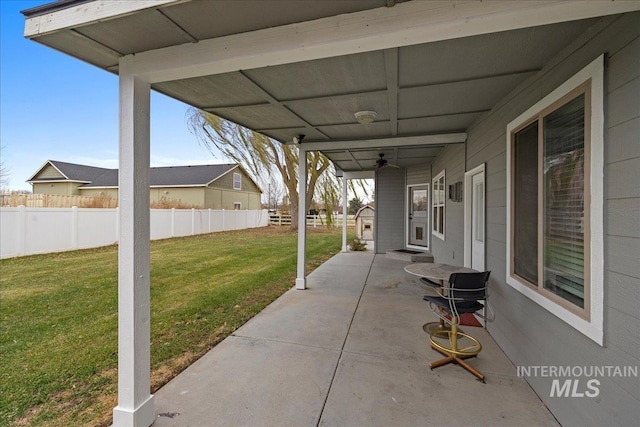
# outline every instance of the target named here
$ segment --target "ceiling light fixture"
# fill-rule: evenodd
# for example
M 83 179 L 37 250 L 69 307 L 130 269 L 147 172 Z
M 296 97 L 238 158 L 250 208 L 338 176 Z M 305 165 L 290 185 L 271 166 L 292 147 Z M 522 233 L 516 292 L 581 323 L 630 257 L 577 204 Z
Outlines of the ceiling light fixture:
M 355 113 L 354 113 L 356 120 L 361 124 L 367 124 L 373 122 L 377 114 L 375 111 L 359 111 Z

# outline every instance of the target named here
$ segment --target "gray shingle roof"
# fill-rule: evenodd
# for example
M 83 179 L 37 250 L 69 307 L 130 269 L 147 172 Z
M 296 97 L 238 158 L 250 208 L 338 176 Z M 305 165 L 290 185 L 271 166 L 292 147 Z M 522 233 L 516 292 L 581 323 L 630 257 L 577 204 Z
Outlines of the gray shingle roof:
M 174 166 L 166 167 L 152 167 L 150 170 L 150 186 L 195 186 L 206 185 L 237 166 L 237 164 L 218 164 L 213 165 Z M 88 181 L 89 183 L 82 186 L 82 188 L 100 187 L 118 187 L 118 169 L 109 169 L 69 163 L 50 160 L 49 162 L 57 168 L 70 180 L 75 181 Z M 46 179 L 37 179 L 34 181 L 40 181 Z
M 75 181 L 92 181 L 96 176 L 109 171 L 109 169 L 90 166 L 70 163 L 51 160 L 47 161 L 51 164 L 70 180 Z

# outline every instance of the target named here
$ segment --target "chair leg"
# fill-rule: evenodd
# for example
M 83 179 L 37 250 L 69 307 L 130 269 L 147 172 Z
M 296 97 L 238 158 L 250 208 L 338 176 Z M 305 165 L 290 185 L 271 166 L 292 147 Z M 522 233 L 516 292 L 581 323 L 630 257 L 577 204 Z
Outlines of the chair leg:
M 450 331 L 435 331 L 430 334 L 431 347 L 442 354 L 447 357 L 430 363 L 430 368 L 433 369 L 451 363 L 455 363 L 459 365 L 469 372 L 476 376 L 478 380 L 484 383 L 485 376 L 476 369 L 463 360 L 475 356 L 481 351 L 481 346 L 477 339 L 458 331 L 457 325 L 459 318 L 452 318 L 453 323 Z M 466 347 L 462 349 L 458 349 L 458 339 L 463 337 L 468 338 L 475 342 L 473 349 L 469 351 L 470 347 Z M 446 333 L 449 339 L 449 346 L 448 348 L 434 340 L 434 335 L 443 339 Z
M 481 382 L 485 382 L 484 380 L 485 376 L 479 371 L 470 365 L 465 361 L 459 358 L 454 358 L 456 363 L 458 364 L 471 373 L 477 377 Z
M 430 363 L 429 365 L 431 369 L 453 362 L 455 358 L 452 356 L 448 356 L 446 357 Z

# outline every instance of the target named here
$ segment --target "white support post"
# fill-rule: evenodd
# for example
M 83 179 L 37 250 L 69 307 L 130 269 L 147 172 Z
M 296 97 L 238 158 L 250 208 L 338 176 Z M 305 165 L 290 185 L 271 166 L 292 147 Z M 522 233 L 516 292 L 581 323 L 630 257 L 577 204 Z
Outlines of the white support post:
M 118 263 L 118 404 L 113 411 L 113 426 L 149 427 L 155 420 L 154 399 L 150 392 L 150 203 L 149 180 L 150 156 L 150 84 L 127 73 L 121 65 L 120 73 L 119 215 L 120 227 Z
M 347 181 L 347 177 L 343 175 L 342 179 L 343 195 L 343 213 L 342 236 L 342 252 L 348 252 L 347 241 L 347 228 L 348 206 Z
M 297 268 L 296 289 L 306 290 L 306 277 L 305 273 L 306 253 L 306 205 L 307 161 L 306 150 L 300 145 L 299 150 L 298 181 L 299 186 L 298 195 L 298 245 Z

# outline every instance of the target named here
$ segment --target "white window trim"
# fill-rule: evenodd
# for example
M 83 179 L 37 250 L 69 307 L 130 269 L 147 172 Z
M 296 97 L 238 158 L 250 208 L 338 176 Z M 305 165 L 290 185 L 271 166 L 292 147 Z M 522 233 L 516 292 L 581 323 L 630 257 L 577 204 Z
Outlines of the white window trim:
M 444 241 L 445 241 L 446 221 L 446 191 L 443 193 L 445 194 L 444 199 L 442 202 L 443 210 L 443 226 L 442 233 L 440 233 L 434 229 L 436 219 L 436 215 L 430 212 L 431 220 L 431 235 L 435 236 Z M 445 170 L 443 170 L 435 176 L 432 180 L 432 187 L 431 208 L 432 211 L 435 206 L 434 202 L 435 192 L 435 182 L 439 180 L 440 178 L 444 178 L 444 184 L 446 187 L 446 179 Z
M 464 266 L 470 268 L 471 268 L 472 256 L 472 230 L 471 226 L 472 210 L 472 201 L 473 195 L 472 180 L 475 175 L 482 173 L 485 183 L 484 187 L 485 197 L 485 213 L 485 238 L 484 242 L 485 248 L 485 268 L 486 266 L 486 183 L 485 162 L 482 164 L 466 172 L 465 171 L 464 184 L 464 192 L 463 196 L 464 204 Z
M 240 202 L 233 202 L 233 206 L 234 210 L 242 210 L 242 203 Z M 238 205 L 238 209 L 236 209 L 236 205 Z
M 234 172 L 233 175 L 233 189 L 236 190 L 242 190 L 242 175 L 239 173 Z M 237 188 L 236 186 L 236 175 L 238 178 L 238 182 L 239 184 Z
M 590 292 L 589 321 L 579 316 L 544 296 L 520 280 L 512 273 L 511 252 L 511 244 L 506 245 L 506 282 L 514 288 L 597 343 L 603 346 L 604 330 L 604 233 L 603 229 L 604 209 L 604 64 L 604 54 L 595 60 L 507 125 L 506 147 L 507 151 L 507 235 L 510 240 L 512 203 L 511 198 L 512 185 L 511 166 L 511 158 L 512 132 L 521 125 L 580 85 L 591 80 L 591 107 L 590 175 L 591 201 L 590 212 L 591 226 L 590 247 L 591 254 L 590 265 Z

